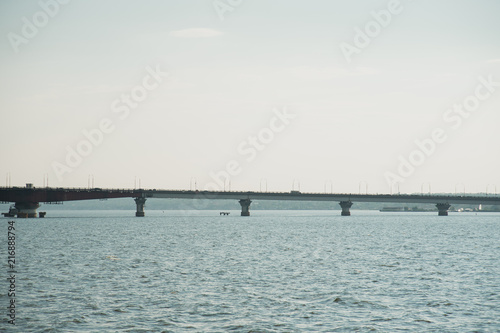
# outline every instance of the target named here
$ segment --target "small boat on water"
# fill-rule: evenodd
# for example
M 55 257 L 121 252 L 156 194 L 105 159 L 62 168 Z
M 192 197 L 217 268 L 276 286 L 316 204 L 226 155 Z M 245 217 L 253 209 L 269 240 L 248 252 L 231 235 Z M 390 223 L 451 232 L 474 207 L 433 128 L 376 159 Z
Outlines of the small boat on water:
M 408 211 L 408 208 L 406 207 L 384 207 L 378 211 L 383 212 L 401 212 Z
M 16 209 L 14 205 L 11 205 L 9 209 L 9 212 L 5 213 L 3 213 L 1 214 L 5 216 L 3 217 L 14 217 L 16 216 L 18 212 L 17 207 Z

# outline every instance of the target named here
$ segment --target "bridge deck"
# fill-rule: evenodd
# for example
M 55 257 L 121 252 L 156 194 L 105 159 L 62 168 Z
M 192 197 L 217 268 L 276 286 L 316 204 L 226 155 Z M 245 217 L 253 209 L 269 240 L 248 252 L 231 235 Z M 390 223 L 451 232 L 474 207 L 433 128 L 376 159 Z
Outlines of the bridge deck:
M 143 195 L 143 191 L 139 190 L 123 189 L 105 189 L 95 188 L 91 189 L 83 188 L 27 188 L 17 187 L 5 188 L 0 188 L 0 201 L 7 202 L 38 202 L 51 203 L 67 201 L 103 199 L 127 197 L 139 197 Z
M 342 201 L 365 202 L 404 203 L 429 203 L 434 204 L 438 203 L 463 204 L 479 204 L 500 205 L 500 196 L 482 196 L 440 195 L 399 194 L 395 195 L 387 194 L 350 194 L 346 193 L 342 194 L 308 193 L 276 192 L 213 191 L 196 191 L 174 190 L 145 190 L 145 194 L 147 198 L 171 198 L 194 199 L 225 199 L 238 200 L 242 199 L 263 200 L 284 200 L 307 201 L 333 201 L 338 202 Z
M 201 191 L 179 190 L 136 189 L 64 188 L 28 188 L 14 187 L 8 188 L 2 187 L 0 191 L 0 202 L 56 202 L 128 197 L 135 198 L 139 197 L 152 198 L 169 198 L 188 199 L 237 200 L 246 199 L 257 200 L 330 201 L 338 202 L 342 201 L 363 202 L 408 203 L 422 203 L 477 204 L 500 205 L 500 195 L 478 195 L 474 196 L 458 195 L 402 194 L 380 194 L 318 193 L 280 192 L 225 191 Z

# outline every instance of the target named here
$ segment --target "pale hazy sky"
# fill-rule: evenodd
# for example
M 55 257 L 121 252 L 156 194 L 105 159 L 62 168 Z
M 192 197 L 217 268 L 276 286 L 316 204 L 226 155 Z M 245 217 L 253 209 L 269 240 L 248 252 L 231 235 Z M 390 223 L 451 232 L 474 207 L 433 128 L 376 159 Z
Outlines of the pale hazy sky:
M 489 184 L 495 184 L 500 192 L 500 1 L 433 0 L 369 1 L 224 0 L 68 1 L 44 0 L 40 1 L 4 1 L 0 2 L 1 112 L 0 145 L 0 184 L 4 187 L 6 174 L 11 173 L 12 185 L 22 186 L 29 182 L 41 187 L 46 173 L 51 186 L 87 187 L 89 175 L 93 175 L 96 187 L 134 187 L 134 177 L 140 178 L 143 188 L 189 189 L 195 178 L 199 190 L 214 181 L 210 175 L 230 168 L 232 190 L 258 190 L 266 179 L 268 191 L 290 191 L 295 179 L 303 192 L 323 192 L 327 180 L 328 191 L 356 193 L 367 184 L 369 193 L 389 193 L 388 172 L 399 177 L 400 192 L 419 192 L 430 183 L 433 192 L 484 192 Z M 98 128 L 101 124 L 108 133 L 94 136 L 92 144 L 81 131 Z M 81 160 L 67 160 L 68 147 L 85 153 Z M 400 157 L 415 162 L 414 171 L 400 166 Z M 137 99 L 128 106 L 121 98 L 134 92 Z M 347 59 L 344 54 L 347 43 L 358 50 Z M 369 29 L 370 36 L 359 37 L 359 30 Z M 472 111 L 452 109 L 464 103 Z M 438 142 L 428 143 L 434 130 Z M 428 142 L 421 149 L 414 141 Z

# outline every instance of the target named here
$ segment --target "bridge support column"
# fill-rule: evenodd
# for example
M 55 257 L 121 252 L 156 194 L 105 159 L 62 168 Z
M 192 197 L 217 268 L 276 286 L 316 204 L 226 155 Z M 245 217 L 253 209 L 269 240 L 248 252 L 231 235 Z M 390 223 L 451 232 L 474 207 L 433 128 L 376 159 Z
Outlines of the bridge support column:
M 145 215 L 144 209 L 146 200 L 147 199 L 142 197 L 138 197 L 133 200 L 136 202 L 136 208 L 137 206 L 136 213 L 136 217 L 144 217 Z
M 37 202 L 16 202 L 15 205 L 16 210 L 17 208 L 17 213 L 16 213 L 18 218 L 33 218 L 37 217 L 37 211 L 36 211 L 40 206 L 41 205 Z
M 341 216 L 349 216 L 351 215 L 350 210 L 353 204 L 351 201 L 342 201 L 338 204 L 340 205 L 342 209 Z
M 448 216 L 448 210 L 451 206 L 450 204 L 446 203 L 440 203 L 436 204 L 436 206 L 438 209 L 438 216 Z
M 239 202 L 241 206 L 242 210 L 241 212 L 241 216 L 250 216 L 249 208 L 252 201 L 249 199 L 240 199 Z

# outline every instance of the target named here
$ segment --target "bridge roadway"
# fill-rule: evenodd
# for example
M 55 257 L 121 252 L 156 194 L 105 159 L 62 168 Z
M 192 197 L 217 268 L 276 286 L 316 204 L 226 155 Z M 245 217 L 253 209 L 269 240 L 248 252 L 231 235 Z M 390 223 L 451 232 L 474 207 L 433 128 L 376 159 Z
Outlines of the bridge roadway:
M 229 200 L 238 200 L 242 208 L 241 216 L 250 216 L 250 205 L 253 200 L 271 200 L 284 201 L 288 200 L 303 201 L 328 201 L 339 202 L 342 209 L 341 216 L 349 216 L 353 202 L 416 203 L 427 203 L 436 204 L 439 215 L 444 216 L 448 215 L 448 210 L 452 204 L 467 204 L 500 205 L 500 196 L 495 195 L 483 196 L 412 194 L 370 194 L 302 193 L 297 191 L 287 192 L 220 191 L 165 190 L 147 189 L 109 189 L 93 188 L 89 189 L 83 188 L 36 188 L 28 184 L 25 188 L 19 187 L 0 188 L 0 202 L 15 202 L 15 208 L 12 213 L 20 217 L 36 217 L 40 202 L 47 203 L 59 203 L 64 201 L 102 199 L 126 197 L 134 198 L 136 205 L 136 216 L 144 216 L 145 201 L 149 198 L 195 199 L 200 200 L 210 199 Z
M 52 188 L 48 187 L 38 188 L 33 187 L 31 184 L 27 184 L 26 187 L 0 187 L 0 202 L 6 203 L 15 202 L 14 208 L 9 209 L 9 213 L 2 213 L 6 216 L 18 215 L 16 217 L 36 217 L 41 202 L 52 204 L 67 201 L 104 199 L 130 197 L 142 199 L 140 198 L 145 195 L 143 190 L 122 189 L 78 188 Z M 41 212 L 40 217 L 45 216 Z
M 333 193 L 329 194 L 321 193 L 281 192 L 255 192 L 233 191 L 194 191 L 172 190 L 144 190 L 145 198 L 168 198 L 191 199 L 208 199 L 239 200 L 242 210 L 242 216 L 248 216 L 251 200 L 273 200 L 282 201 L 286 200 L 305 201 L 328 201 L 339 202 L 342 209 L 342 216 L 350 216 L 350 208 L 354 202 L 371 202 L 436 204 L 439 215 L 446 216 L 449 208 L 452 204 L 475 204 L 500 205 L 500 196 L 478 196 L 415 194 L 398 194 L 394 195 L 388 194 L 345 194 Z

